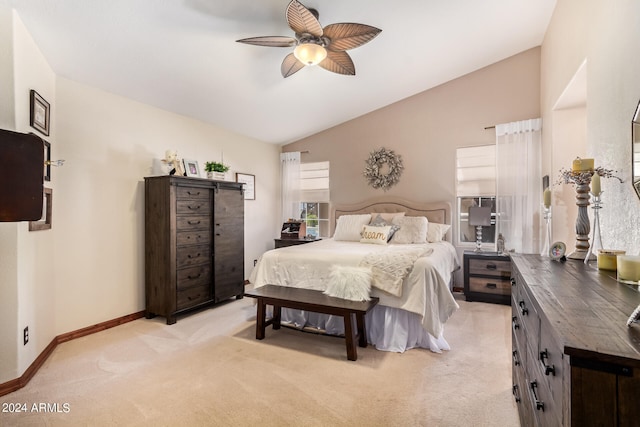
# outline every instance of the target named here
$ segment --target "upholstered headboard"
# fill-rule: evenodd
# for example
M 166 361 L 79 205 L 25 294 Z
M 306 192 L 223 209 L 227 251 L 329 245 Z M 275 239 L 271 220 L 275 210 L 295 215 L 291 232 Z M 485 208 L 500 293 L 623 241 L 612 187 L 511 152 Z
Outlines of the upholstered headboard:
M 332 205 L 331 210 L 330 222 L 331 226 L 330 235 L 333 235 L 337 219 L 342 215 L 363 214 L 375 212 L 378 213 L 384 213 L 405 212 L 407 216 L 425 216 L 429 222 L 445 224 L 451 224 L 452 219 L 451 212 L 451 204 L 448 202 L 434 202 L 430 203 L 410 201 L 390 196 L 383 196 L 378 198 L 366 200 L 355 204 L 340 204 Z M 446 236 L 446 241 L 452 241 L 452 233 L 450 229 Z

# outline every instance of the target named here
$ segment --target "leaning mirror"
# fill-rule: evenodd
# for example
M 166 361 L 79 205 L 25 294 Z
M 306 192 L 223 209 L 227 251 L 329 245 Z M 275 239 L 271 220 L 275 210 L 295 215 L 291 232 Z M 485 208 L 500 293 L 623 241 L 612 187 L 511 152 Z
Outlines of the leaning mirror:
M 633 183 L 634 188 L 638 196 L 640 197 L 640 103 L 639 103 L 634 115 L 632 125 L 632 161 Z

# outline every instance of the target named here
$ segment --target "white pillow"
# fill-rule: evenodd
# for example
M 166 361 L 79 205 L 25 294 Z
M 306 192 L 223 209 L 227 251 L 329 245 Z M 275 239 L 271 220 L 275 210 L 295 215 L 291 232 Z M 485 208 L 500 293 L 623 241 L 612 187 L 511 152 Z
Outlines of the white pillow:
M 327 288 L 323 293 L 330 296 L 355 301 L 366 301 L 370 300 L 372 273 L 370 267 L 359 267 L 334 265 L 330 269 L 329 278 Z
M 429 222 L 428 227 L 427 237 L 427 241 L 431 243 L 438 242 L 442 241 L 448 231 L 451 227 L 451 225 L 445 224 L 435 223 Z
M 394 218 L 394 224 L 399 225 L 401 228 L 394 233 L 391 243 L 405 244 L 418 243 L 423 243 L 427 241 L 428 221 L 425 216 L 415 217 L 406 216 L 404 217 L 400 217 Z
M 392 226 L 378 226 L 364 225 L 362 231 L 362 237 L 360 240 L 361 243 L 370 243 L 386 245 L 392 232 Z
M 362 227 L 370 222 L 371 218 L 371 214 L 362 214 L 360 215 L 343 215 L 338 218 L 333 238 L 337 241 L 360 241 L 361 235 Z

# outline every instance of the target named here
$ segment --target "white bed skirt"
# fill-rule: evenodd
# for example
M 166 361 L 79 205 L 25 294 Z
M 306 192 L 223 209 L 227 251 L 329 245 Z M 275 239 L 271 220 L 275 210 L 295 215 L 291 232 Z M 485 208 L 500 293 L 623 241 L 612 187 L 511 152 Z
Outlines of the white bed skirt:
M 412 348 L 424 348 L 440 354 L 444 350 L 451 350 L 443 335 L 437 338 L 426 332 L 421 323 L 420 315 L 396 308 L 377 305 L 368 312 L 365 319 L 368 343 L 375 346 L 377 350 L 401 353 Z M 286 308 L 282 308 L 281 317 L 281 322 L 299 329 L 315 329 L 331 335 L 344 335 L 344 322 L 342 317 Z M 268 305 L 268 310 L 272 311 L 272 307 Z

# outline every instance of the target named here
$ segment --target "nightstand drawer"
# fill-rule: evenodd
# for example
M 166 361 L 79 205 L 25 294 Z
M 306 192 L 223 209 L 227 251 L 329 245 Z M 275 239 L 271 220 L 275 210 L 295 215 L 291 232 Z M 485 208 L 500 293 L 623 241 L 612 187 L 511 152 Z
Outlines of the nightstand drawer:
M 469 277 L 469 291 L 474 292 L 503 295 L 510 295 L 511 287 L 511 283 L 509 279 L 478 277 Z
M 468 274 L 473 275 L 494 276 L 509 279 L 511 275 L 511 269 L 510 260 L 498 260 L 475 258 L 469 258 L 469 269 Z

